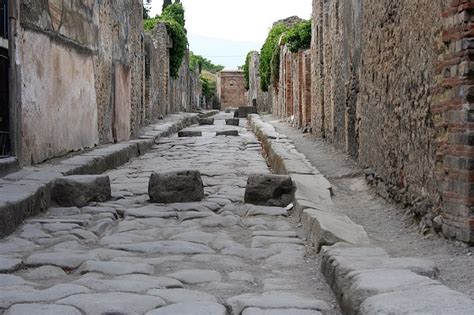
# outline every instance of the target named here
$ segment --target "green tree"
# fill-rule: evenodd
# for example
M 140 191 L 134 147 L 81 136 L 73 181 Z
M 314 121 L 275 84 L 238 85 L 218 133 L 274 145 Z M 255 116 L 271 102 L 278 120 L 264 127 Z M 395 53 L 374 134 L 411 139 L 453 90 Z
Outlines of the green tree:
M 201 70 L 204 70 L 210 72 L 214 74 L 224 69 L 224 66 L 220 65 L 216 65 L 212 63 L 212 61 L 199 55 L 197 55 L 192 52 L 190 54 L 190 60 L 189 65 L 190 69 L 194 71 L 198 68 Z
M 163 3 L 162 10 L 163 12 L 166 8 L 167 7 L 172 4 L 172 0 L 164 0 Z

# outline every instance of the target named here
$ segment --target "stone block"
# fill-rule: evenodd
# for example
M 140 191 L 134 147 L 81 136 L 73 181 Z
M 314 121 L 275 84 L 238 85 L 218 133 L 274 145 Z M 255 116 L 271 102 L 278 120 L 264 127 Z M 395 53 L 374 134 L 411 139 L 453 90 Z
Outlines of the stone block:
M 234 117 L 237 118 L 247 118 L 248 115 L 253 114 L 257 114 L 257 108 L 252 106 L 253 107 L 239 107 L 238 110 L 235 111 Z
M 232 119 L 227 119 L 225 120 L 226 124 L 226 125 L 239 126 L 240 122 L 240 119 L 236 118 L 230 118 Z
M 178 133 L 178 137 L 200 137 L 202 136 L 202 132 L 200 131 L 179 131 Z
M 371 243 L 366 232 L 363 227 L 354 223 L 346 216 L 314 209 L 307 209 L 303 211 L 302 220 L 303 227 L 309 236 L 309 238 L 318 250 L 321 246 L 328 245 L 333 245 L 339 242 L 344 242 L 356 245 L 366 245 Z
M 77 175 L 75 176 L 69 176 L 56 179 L 53 185 L 52 194 L 52 199 L 61 206 L 66 207 L 84 207 L 93 201 L 102 202 L 107 201 L 111 196 L 111 190 L 110 179 L 108 176 L 98 175 Z
M 149 183 L 149 194 L 151 202 L 162 203 L 176 203 L 200 201 L 204 198 L 204 189 L 202 180 L 199 171 L 183 171 L 164 173 L 152 173 Z
M 249 176 L 245 192 L 245 202 L 256 205 L 262 205 L 286 207 L 293 199 L 293 195 L 295 188 L 291 176 L 267 174 L 254 174 Z
M 199 121 L 199 125 L 214 125 L 214 118 L 200 118 Z
M 216 136 L 239 136 L 239 134 L 238 130 L 223 130 L 225 131 L 220 131 L 216 132 Z

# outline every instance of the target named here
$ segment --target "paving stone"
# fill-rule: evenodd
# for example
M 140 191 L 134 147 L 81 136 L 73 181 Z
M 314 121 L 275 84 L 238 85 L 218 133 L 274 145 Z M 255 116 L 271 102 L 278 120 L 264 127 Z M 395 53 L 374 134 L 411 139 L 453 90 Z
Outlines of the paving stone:
M 74 282 L 75 283 L 97 291 L 117 292 L 141 293 L 151 289 L 155 289 L 172 287 L 182 287 L 181 283 L 175 279 L 163 277 L 154 277 L 153 280 L 147 281 L 143 281 L 143 279 L 136 279 L 130 280 L 113 278 L 115 279 L 98 279 L 82 278 Z
M 229 279 L 235 281 L 243 281 L 251 283 L 254 283 L 255 281 L 255 280 L 254 276 L 249 273 L 245 272 L 237 271 L 236 272 L 232 272 L 228 274 Z
M 24 277 L 31 280 L 45 280 L 62 278 L 66 277 L 66 274 L 63 269 L 58 267 L 52 266 L 40 266 L 42 267 L 32 269 L 28 271 L 28 272 L 24 274 Z
M 121 275 L 138 273 L 139 274 L 146 274 L 150 275 L 154 273 L 154 267 L 150 265 L 146 264 L 132 264 L 120 262 L 111 262 L 89 261 L 85 261 L 80 267 L 78 271 L 82 274 L 90 272 L 95 272 L 104 274 L 109 275 Z
M 27 281 L 20 277 L 15 275 L 4 274 L 0 274 L 0 288 L 3 287 L 19 286 L 24 285 L 33 286 L 36 284 L 35 283 Z
M 239 218 L 235 216 L 225 216 L 225 217 L 218 215 L 212 215 L 210 216 L 205 218 L 201 220 L 200 219 L 200 224 L 204 227 L 228 227 L 237 225 L 239 222 Z
M 254 231 L 253 233 L 252 231 L 252 236 L 259 236 L 278 237 L 285 237 L 294 238 L 298 237 L 298 234 L 296 232 L 292 231 Z
M 201 270 L 195 269 L 197 270 L 183 270 L 172 273 L 167 275 L 167 276 L 178 280 L 186 284 L 196 284 L 210 282 L 220 282 L 222 278 L 221 274 L 219 272 L 212 270 Z
M 266 309 L 292 308 L 306 310 L 313 310 L 318 311 L 331 309 L 330 305 L 323 301 L 299 296 L 296 294 L 276 291 L 274 292 L 266 292 L 262 294 L 258 294 L 250 293 L 232 297 L 227 300 L 227 304 L 231 307 L 233 314 L 240 314 L 245 309 L 251 307 Z
M 157 297 L 133 294 L 131 293 L 116 292 L 112 293 L 106 293 L 84 294 L 75 295 L 58 301 L 58 304 L 68 305 L 76 307 L 86 313 L 90 315 L 117 314 L 121 314 L 140 315 L 148 311 L 165 305 L 165 302 L 161 298 Z
M 21 291 L 11 290 L 7 288 L 4 289 L 0 288 L 0 309 L 6 309 L 15 304 L 22 303 L 26 303 L 49 302 L 57 300 L 75 294 L 86 293 L 90 291 L 82 286 L 71 284 L 59 284 L 48 289 L 42 290 L 31 289 L 27 291 Z
M 474 301 L 466 295 L 452 290 L 443 285 L 430 285 L 432 286 L 417 287 L 410 289 L 376 295 L 365 300 L 360 307 L 361 314 L 373 315 L 406 314 L 454 314 L 465 315 L 472 314 L 474 309 Z
M 45 230 L 49 232 L 68 231 L 76 228 L 80 228 L 78 224 L 66 223 L 49 223 L 47 224 L 43 224 L 42 227 Z
M 283 278 L 270 278 L 263 280 L 263 290 L 266 291 L 295 291 L 295 285 L 291 280 Z
M 239 136 L 239 131 L 237 130 L 224 130 L 222 131 L 218 131 L 216 132 L 216 136 Z
M 153 237 L 138 234 L 133 231 L 128 231 L 130 232 L 117 233 L 107 236 L 103 237 L 100 242 L 101 245 L 122 245 L 142 242 L 149 241 L 153 240 Z
M 194 315 L 198 314 L 213 315 L 227 315 L 226 308 L 220 304 L 207 302 L 196 302 L 192 303 L 181 303 L 175 304 L 157 309 L 146 313 L 146 315 L 174 315 L 178 314 L 183 315 Z
M 29 256 L 26 260 L 26 265 L 31 266 L 37 266 L 50 265 L 65 268 L 75 269 L 85 261 L 90 260 L 98 260 L 98 257 L 90 254 L 82 253 L 74 253 L 65 251 L 63 252 L 37 253 Z
M 69 176 L 56 179 L 53 186 L 52 193 L 52 199 L 60 205 L 64 207 L 83 207 L 92 201 L 96 201 L 103 202 L 108 200 L 111 196 L 110 180 L 108 176 L 82 175 L 78 175 L 76 176 Z
M 304 250 L 297 250 L 287 249 L 277 254 L 266 259 L 265 262 L 267 265 L 276 266 L 284 266 L 286 267 L 298 265 L 303 263 L 304 254 Z
M 205 245 L 209 245 L 216 237 L 216 236 L 210 233 L 206 233 L 201 231 L 189 231 L 191 232 L 187 232 L 175 235 L 170 239 L 173 240 L 179 240 L 191 242 Z
M 81 210 L 79 208 L 75 207 L 67 207 L 65 208 L 50 208 L 47 213 L 48 215 L 53 216 L 64 216 L 77 215 L 81 214 Z
M 295 187 L 290 176 L 269 174 L 251 174 L 248 178 L 245 193 L 245 202 L 250 204 L 261 205 L 285 207 L 292 202 L 294 193 Z
M 183 171 L 163 173 L 153 173 L 150 179 L 148 193 L 149 191 L 150 201 L 158 203 L 167 203 L 188 202 L 201 201 L 204 197 L 203 183 L 199 171 Z
M 130 244 L 114 245 L 110 245 L 109 248 L 121 250 L 151 254 L 211 254 L 215 252 L 207 246 L 183 241 L 158 241 L 156 242 L 150 242 Z
M 144 206 L 146 207 L 142 207 L 133 209 L 128 209 L 124 211 L 124 216 L 127 217 L 132 216 L 130 217 L 143 218 L 164 218 L 162 219 L 171 218 L 177 218 L 178 216 L 178 212 L 173 210 L 170 208 L 159 207 L 151 206 Z
M 269 245 L 277 243 L 291 244 L 295 244 L 304 245 L 305 243 L 301 240 L 297 238 L 291 237 L 280 237 L 260 236 L 256 236 L 252 237 L 251 247 L 255 248 L 268 246 Z
M 293 308 L 287 309 L 289 308 L 281 309 L 267 309 L 255 308 L 251 307 L 246 309 L 242 312 L 242 315 L 321 315 L 322 313 L 317 311 L 311 310 L 303 310 L 295 308 Z
M 12 257 L 4 256 L 0 256 L 0 273 L 10 273 L 14 272 L 20 268 L 23 264 L 23 263 L 22 259 Z M 3 246 L 3 244 L 0 245 L 1 246 Z
M 14 305 L 8 309 L 5 313 L 5 315 L 29 315 L 33 314 L 38 315 L 81 315 L 81 312 L 77 309 L 73 307 L 69 306 L 58 305 L 50 304 L 39 304 L 33 303 L 31 304 L 18 304 Z
M 147 295 L 157 296 L 161 298 L 169 303 L 179 303 L 200 302 L 213 302 L 217 303 L 217 299 L 213 296 L 207 293 L 200 291 L 184 289 L 156 289 L 147 291 Z

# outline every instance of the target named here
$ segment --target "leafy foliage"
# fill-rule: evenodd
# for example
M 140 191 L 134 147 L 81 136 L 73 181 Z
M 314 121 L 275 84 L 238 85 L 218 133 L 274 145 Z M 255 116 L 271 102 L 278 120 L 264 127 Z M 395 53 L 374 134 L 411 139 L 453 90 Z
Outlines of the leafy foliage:
M 157 16 L 153 18 L 144 21 L 144 27 L 145 31 L 149 31 L 153 30 L 157 23 L 161 22 L 165 24 L 173 43 L 173 46 L 170 51 L 170 71 L 171 77 L 176 78 L 178 77 L 179 71 L 185 55 L 188 44 L 187 33 L 185 27 L 185 12 L 181 3 L 175 1 L 175 3 L 167 5 L 163 11 L 161 16 Z
M 190 55 L 190 62 L 189 66 L 191 70 L 200 69 L 201 71 L 204 70 L 214 74 L 224 69 L 224 66 L 220 65 L 216 65 L 212 63 L 212 61 L 199 55 L 197 55 L 191 52 Z
M 310 48 L 311 40 L 311 20 L 303 21 L 298 23 L 286 32 L 283 37 L 283 41 L 288 47 L 290 51 L 294 53 L 299 51 L 301 49 L 306 49 Z
M 164 0 L 163 3 L 162 10 L 163 12 L 166 8 L 167 7 L 172 4 L 172 0 Z
M 273 73 L 273 78 L 276 74 L 274 67 L 272 67 L 272 60 L 275 55 L 275 51 L 279 48 L 279 42 L 281 35 L 285 33 L 289 29 L 286 25 L 282 23 L 278 23 L 272 27 L 266 40 L 264 44 L 261 49 L 260 56 L 261 54 L 260 64 L 261 88 L 264 91 L 268 91 L 268 87 Z
M 216 88 L 217 86 L 216 81 L 211 80 L 208 78 L 204 76 L 201 76 L 200 78 L 202 85 L 202 95 L 209 99 L 216 95 Z
M 247 54 L 245 64 L 240 68 L 243 70 L 245 79 L 245 86 L 246 90 L 249 90 L 250 86 L 250 74 L 249 72 L 250 68 L 250 64 L 251 58 L 253 51 L 252 51 Z

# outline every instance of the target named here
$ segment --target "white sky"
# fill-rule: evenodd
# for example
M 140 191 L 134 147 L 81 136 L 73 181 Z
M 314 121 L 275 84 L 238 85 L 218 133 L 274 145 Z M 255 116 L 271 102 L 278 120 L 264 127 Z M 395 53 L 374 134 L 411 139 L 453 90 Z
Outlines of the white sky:
M 291 16 L 296 15 L 302 18 L 310 19 L 312 0 L 188 0 L 182 0 L 186 13 L 186 22 L 191 50 L 229 68 L 234 68 L 244 63 L 246 53 L 250 50 L 259 50 L 263 43 L 273 22 Z M 162 0 L 152 0 L 152 16 L 161 12 Z

